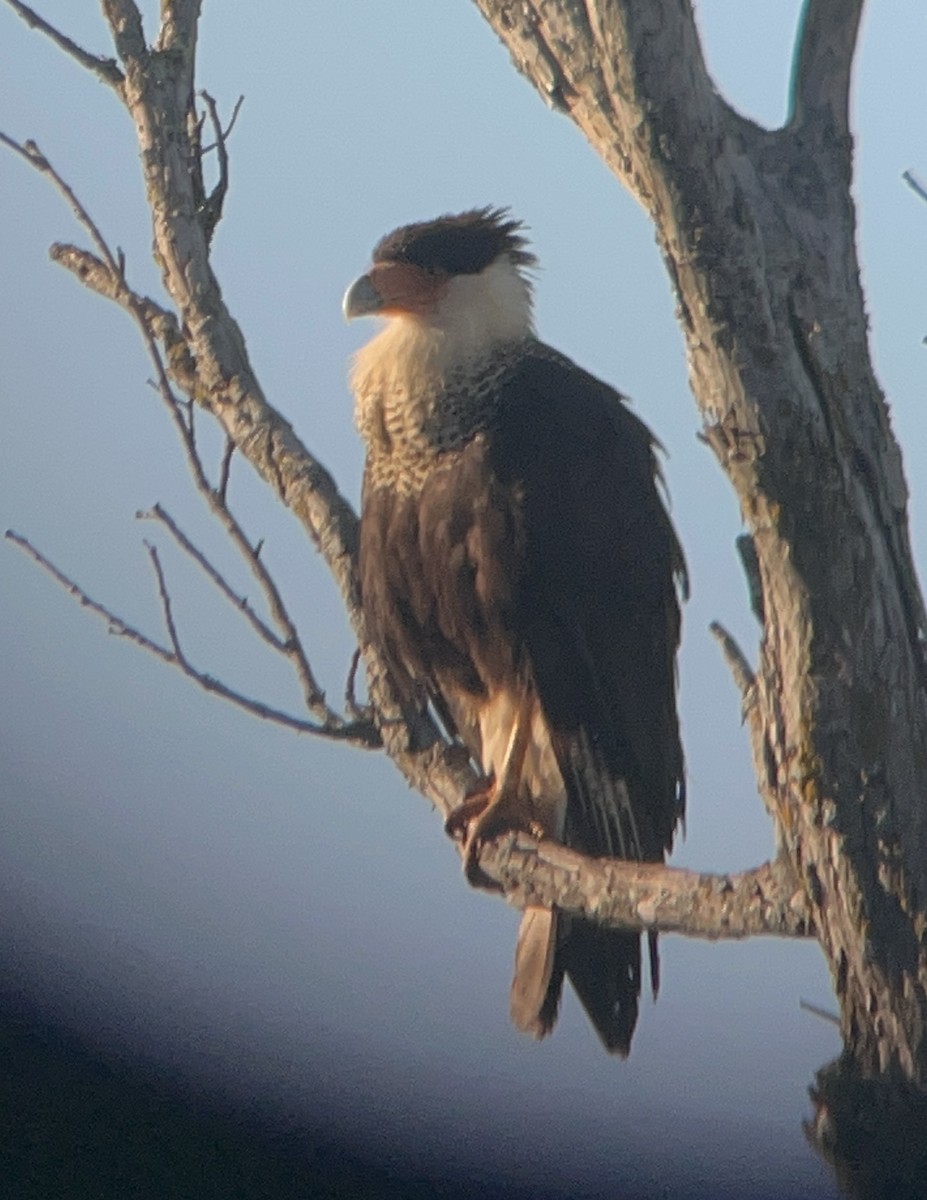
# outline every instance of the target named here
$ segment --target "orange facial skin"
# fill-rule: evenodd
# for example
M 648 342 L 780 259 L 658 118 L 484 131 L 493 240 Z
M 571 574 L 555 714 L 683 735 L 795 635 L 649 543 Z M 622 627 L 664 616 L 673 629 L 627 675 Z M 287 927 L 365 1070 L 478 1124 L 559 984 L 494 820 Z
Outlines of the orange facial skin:
M 351 285 L 344 299 L 344 314 L 349 319 L 364 315 L 380 315 L 385 316 L 405 314 L 424 318 L 436 306 L 446 290 L 449 278 L 445 272 L 427 271 L 408 263 L 389 262 L 376 264 L 367 274 L 362 276 Z

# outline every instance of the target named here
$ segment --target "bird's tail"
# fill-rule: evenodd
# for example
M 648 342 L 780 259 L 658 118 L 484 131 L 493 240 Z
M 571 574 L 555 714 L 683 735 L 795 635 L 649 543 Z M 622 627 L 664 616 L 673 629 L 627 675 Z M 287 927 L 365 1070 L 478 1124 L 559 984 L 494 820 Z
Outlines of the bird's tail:
M 565 941 L 558 951 L 558 957 L 592 1024 L 607 1051 L 627 1058 L 637 1020 L 641 985 L 641 939 L 639 934 L 602 928 L 585 921 L 574 921 Z
M 626 1058 L 637 1021 L 641 981 L 641 936 L 602 928 L 581 920 L 571 920 L 555 909 L 533 906 L 525 908 L 518 934 L 511 997 L 511 1018 L 518 1029 L 541 1039 L 551 1031 L 556 1020 L 564 977 L 570 980 L 590 1020 L 607 1050 Z
M 515 968 L 510 997 L 510 1015 L 515 1027 L 540 1039 L 550 1032 L 555 1021 L 563 977 L 563 969 L 557 970 L 557 943 L 561 916 L 556 909 L 538 906 L 529 906 L 524 909 L 517 938 L 515 957 Z

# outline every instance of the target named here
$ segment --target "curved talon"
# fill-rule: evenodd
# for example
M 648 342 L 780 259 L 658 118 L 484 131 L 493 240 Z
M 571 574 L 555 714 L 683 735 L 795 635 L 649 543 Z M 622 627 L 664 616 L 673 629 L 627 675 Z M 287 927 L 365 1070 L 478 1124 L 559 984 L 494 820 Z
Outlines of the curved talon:
M 445 822 L 445 832 L 455 840 L 467 841 L 469 824 L 486 811 L 492 803 L 493 795 L 493 784 L 490 782 L 467 794 L 463 801 L 448 817 Z
M 463 866 L 465 877 L 471 886 L 481 888 L 485 890 L 502 891 L 501 885 L 487 875 L 479 865 L 479 852 L 485 839 L 484 832 L 480 827 L 479 822 L 475 822 L 469 831 L 463 850 Z
M 445 832 L 455 840 L 463 842 L 462 858 L 465 877 L 471 885 L 490 890 L 500 890 L 498 884 L 487 876 L 479 867 L 478 859 L 480 847 L 489 834 L 490 830 L 494 832 L 506 823 L 498 811 L 499 797 L 494 780 L 489 780 L 468 794 L 462 803 L 450 814 L 445 823 Z

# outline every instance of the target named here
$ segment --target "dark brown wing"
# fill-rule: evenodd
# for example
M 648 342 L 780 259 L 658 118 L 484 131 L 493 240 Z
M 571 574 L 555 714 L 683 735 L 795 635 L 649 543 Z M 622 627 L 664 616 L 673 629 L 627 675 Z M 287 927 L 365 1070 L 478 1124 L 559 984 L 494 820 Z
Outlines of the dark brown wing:
M 522 496 L 523 561 L 515 612 L 516 635 L 525 648 L 569 796 L 565 840 L 586 853 L 658 861 L 669 848 L 684 807 L 684 767 L 676 707 L 676 655 L 681 627 L 676 585 L 686 588 L 684 558 L 661 497 L 654 437 L 616 392 L 540 343 L 506 381 L 503 415 L 493 443 L 493 475 Z M 636 1022 L 641 982 L 640 937 L 573 921 L 558 953 L 557 971 L 568 976 L 604 1044 L 611 1052 L 627 1055 Z M 649 938 L 652 987 L 659 986 L 656 938 Z M 556 978 L 549 993 L 552 1020 L 560 993 Z
M 658 861 L 669 847 L 684 804 L 683 759 L 677 720 L 675 660 L 680 622 L 675 580 L 685 573 L 681 551 L 660 494 L 654 438 L 617 393 L 547 347 L 539 344 L 506 382 L 504 416 L 493 444 L 493 467 L 500 481 L 523 488 L 524 564 L 517 607 L 517 633 L 524 642 L 569 793 L 569 841 L 586 852 Z

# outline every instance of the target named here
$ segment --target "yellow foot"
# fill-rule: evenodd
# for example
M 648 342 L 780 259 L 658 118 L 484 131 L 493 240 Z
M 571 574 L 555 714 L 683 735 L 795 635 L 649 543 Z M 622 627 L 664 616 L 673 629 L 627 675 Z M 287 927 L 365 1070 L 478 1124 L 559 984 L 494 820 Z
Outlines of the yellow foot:
M 485 840 L 511 823 L 500 808 L 505 808 L 494 782 L 491 780 L 469 794 L 461 804 L 451 814 L 445 824 L 445 831 L 455 840 L 463 842 L 463 863 L 465 876 L 471 885 L 493 890 L 501 890 L 496 882 L 492 880 L 480 869 L 478 861 L 480 848 Z

